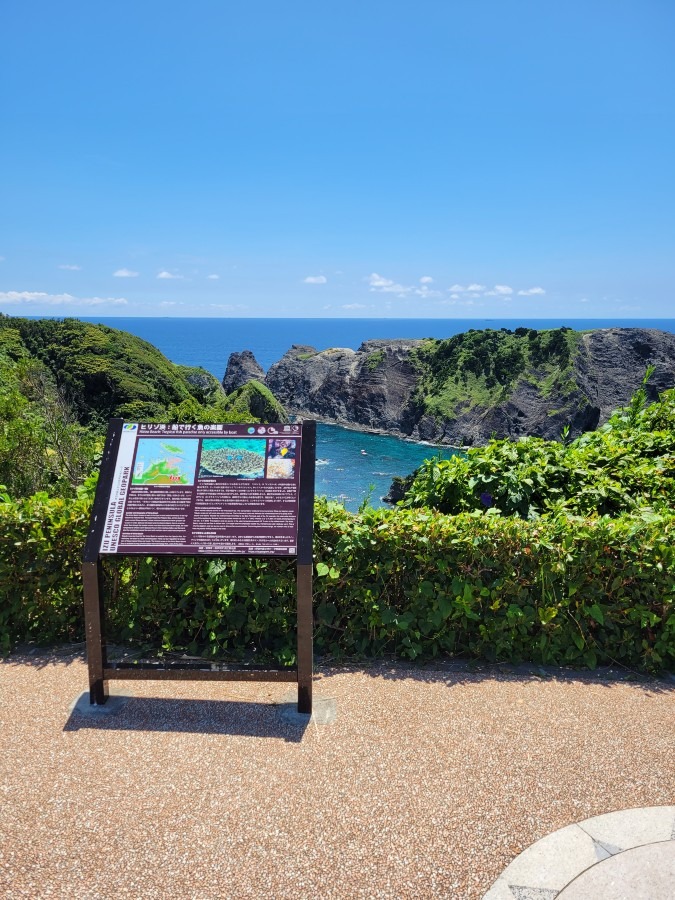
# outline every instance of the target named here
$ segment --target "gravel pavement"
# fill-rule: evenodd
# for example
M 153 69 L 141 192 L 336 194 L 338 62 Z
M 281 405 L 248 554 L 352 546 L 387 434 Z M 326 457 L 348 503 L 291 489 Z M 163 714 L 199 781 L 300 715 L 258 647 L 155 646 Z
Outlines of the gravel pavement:
M 368 668 L 319 668 L 314 694 L 337 701 L 337 716 L 333 724 L 298 723 L 286 714 L 289 684 L 116 682 L 116 693 L 134 695 L 118 713 L 94 719 L 68 711 L 87 686 L 87 671 L 80 651 L 67 650 L 14 655 L 0 663 L 0 895 L 4 898 L 468 898 L 481 898 L 509 862 L 534 841 L 568 824 L 622 808 L 675 803 L 675 681 L 628 680 L 619 674 L 586 675 L 465 665 L 430 668 L 380 662 Z

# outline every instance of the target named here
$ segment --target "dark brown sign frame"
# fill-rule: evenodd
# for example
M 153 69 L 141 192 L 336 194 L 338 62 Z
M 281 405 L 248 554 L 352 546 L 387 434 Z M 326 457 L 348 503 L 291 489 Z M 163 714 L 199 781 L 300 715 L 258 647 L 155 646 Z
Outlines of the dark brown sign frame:
M 198 662 L 111 662 L 107 660 L 105 629 L 105 603 L 101 564 L 101 547 L 124 423 L 122 419 L 111 419 L 109 424 L 83 557 L 83 587 L 90 704 L 104 705 L 108 698 L 108 681 L 113 680 L 169 680 L 298 682 L 298 712 L 307 714 L 312 712 L 313 647 L 312 578 L 313 567 L 312 554 L 313 518 L 316 448 L 316 422 L 303 421 L 300 446 L 296 553 L 282 554 L 296 559 L 297 622 L 297 663 L 296 667 L 250 666 L 238 667 L 220 663 Z M 191 556 L 204 555 L 235 559 L 244 556 L 266 556 L 270 554 L 202 554 L 187 552 L 169 554 Z M 123 557 L 140 554 L 123 553 L 106 555 Z

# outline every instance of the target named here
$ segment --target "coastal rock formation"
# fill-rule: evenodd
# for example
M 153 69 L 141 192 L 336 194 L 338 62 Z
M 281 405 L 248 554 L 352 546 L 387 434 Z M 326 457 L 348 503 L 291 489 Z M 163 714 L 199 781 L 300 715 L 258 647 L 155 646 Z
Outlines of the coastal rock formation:
M 270 369 L 264 382 L 289 411 L 318 417 L 328 421 L 398 434 L 411 434 L 417 419 L 412 397 L 417 382 L 412 350 L 423 342 L 415 340 L 374 340 L 364 342 L 357 351 L 346 348 L 333 348 L 318 352 L 314 347 L 295 345 Z
M 245 350 L 239 353 L 231 353 L 222 382 L 222 387 L 228 395 L 248 382 L 254 380 L 263 383 L 265 378 L 265 373 L 250 350 Z
M 357 351 L 342 348 L 319 351 L 309 346 L 294 345 L 269 371 L 264 383 L 289 412 L 366 430 L 377 430 L 418 440 L 461 446 L 485 444 L 492 436 L 516 438 L 530 434 L 556 440 L 567 425 L 572 438 L 603 423 L 615 408 L 626 405 L 643 380 L 647 365 L 656 366 L 648 387 L 649 399 L 655 399 L 660 392 L 675 385 L 675 335 L 653 329 L 615 328 L 578 333 L 565 329 L 545 333 L 523 328 L 503 339 L 498 331 L 472 334 L 475 359 L 461 357 L 467 393 L 457 375 L 443 369 L 443 353 L 447 358 L 449 342 L 408 340 L 374 340 L 364 342 Z M 489 336 L 488 347 L 511 353 L 506 377 L 485 351 L 480 335 Z

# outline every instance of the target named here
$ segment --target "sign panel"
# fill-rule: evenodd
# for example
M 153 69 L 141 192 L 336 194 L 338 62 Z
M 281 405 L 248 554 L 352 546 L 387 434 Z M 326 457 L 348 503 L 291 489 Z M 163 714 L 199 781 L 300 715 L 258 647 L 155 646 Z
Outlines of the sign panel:
M 299 489 L 302 434 L 302 425 L 182 424 L 174 425 L 123 423 L 100 548 L 100 554 L 261 555 L 293 556 L 297 555 Z

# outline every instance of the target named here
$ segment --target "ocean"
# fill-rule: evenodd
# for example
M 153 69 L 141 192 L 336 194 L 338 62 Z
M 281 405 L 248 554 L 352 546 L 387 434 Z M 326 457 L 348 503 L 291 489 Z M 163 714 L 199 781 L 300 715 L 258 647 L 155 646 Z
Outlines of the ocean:
M 100 318 L 82 317 L 84 321 L 97 322 L 132 333 L 152 343 L 175 363 L 202 366 L 222 380 L 230 353 L 250 350 L 265 371 L 294 344 L 305 344 L 321 350 L 331 347 L 346 347 L 357 349 L 364 340 L 380 338 L 446 338 L 469 329 L 530 327 L 540 330 L 565 326 L 580 330 L 618 326 L 655 328 L 675 333 L 675 319 L 524 319 L 334 319 L 154 318 L 120 317 Z M 426 458 L 439 452 L 437 448 L 384 436 L 368 434 L 335 426 L 319 425 L 317 436 L 317 493 L 339 500 L 353 512 L 366 498 L 372 506 L 380 506 L 394 475 L 408 475 Z M 444 449 L 441 454 L 446 459 L 452 452 Z

